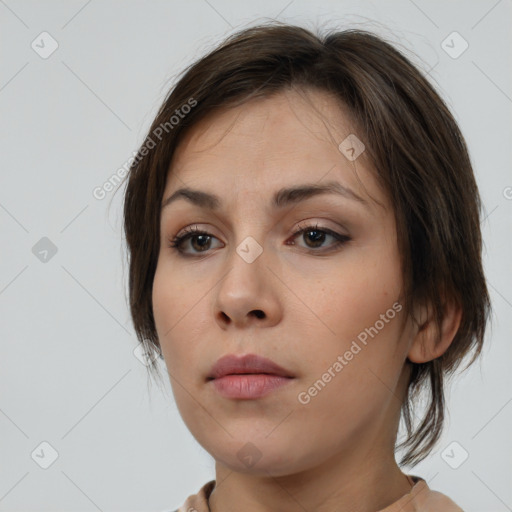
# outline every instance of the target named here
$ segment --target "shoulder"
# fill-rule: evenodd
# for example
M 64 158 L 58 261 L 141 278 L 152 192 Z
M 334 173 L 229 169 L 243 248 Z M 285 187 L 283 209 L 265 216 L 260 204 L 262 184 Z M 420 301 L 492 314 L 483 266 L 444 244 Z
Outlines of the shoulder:
M 464 512 L 456 503 L 447 496 L 441 493 L 436 491 L 430 490 L 427 496 L 425 503 L 425 512 L 437 512 L 441 511 L 446 512 Z
M 456 503 L 443 493 L 433 490 L 431 490 L 425 480 L 419 479 L 411 491 L 411 495 L 414 496 L 414 500 L 417 507 L 418 512 L 465 512 Z

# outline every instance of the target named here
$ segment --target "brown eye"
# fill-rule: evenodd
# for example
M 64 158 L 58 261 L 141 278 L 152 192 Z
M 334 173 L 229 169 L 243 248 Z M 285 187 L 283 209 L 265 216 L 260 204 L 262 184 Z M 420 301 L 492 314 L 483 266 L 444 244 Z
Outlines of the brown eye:
M 187 256 L 192 255 L 183 247 L 190 241 L 189 247 L 192 247 L 192 254 L 203 253 L 208 251 L 211 247 L 211 241 L 217 238 L 205 231 L 201 231 L 195 227 L 186 229 L 184 233 L 169 240 L 169 246 L 175 249 L 179 252 Z
M 305 241 L 310 240 L 312 241 L 312 247 L 314 248 L 322 246 L 323 242 L 327 236 L 333 236 L 328 234 L 324 231 L 320 230 L 307 230 L 303 232 L 303 238 Z
M 319 228 L 318 225 L 309 225 L 311 226 L 300 227 L 293 235 L 293 239 L 297 238 L 301 235 L 306 244 L 306 248 L 313 249 L 322 248 L 327 237 L 334 239 L 334 244 L 326 245 L 330 250 L 340 246 L 349 241 L 350 237 L 333 231 L 327 228 Z M 313 251 L 317 253 L 322 251 Z M 291 245 L 295 245 L 294 241 Z

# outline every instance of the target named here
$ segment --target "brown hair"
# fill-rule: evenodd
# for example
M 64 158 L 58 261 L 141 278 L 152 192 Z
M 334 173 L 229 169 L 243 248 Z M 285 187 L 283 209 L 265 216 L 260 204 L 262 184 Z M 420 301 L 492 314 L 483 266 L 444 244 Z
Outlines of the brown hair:
M 161 355 L 152 309 L 152 287 L 160 246 L 160 207 L 172 156 L 185 131 L 209 113 L 258 97 L 267 97 L 292 86 L 323 90 L 334 94 L 347 109 L 359 129 L 357 135 L 365 144 L 367 154 L 394 206 L 403 274 L 405 311 L 409 313 L 418 302 L 428 304 L 439 327 L 443 318 L 445 301 L 454 301 L 462 308 L 462 321 L 453 341 L 443 356 L 422 365 L 407 361 L 411 368 L 406 398 L 402 406 L 402 415 L 407 431 L 407 438 L 397 448 L 408 448 L 400 464 L 416 464 L 428 455 L 440 437 L 444 420 L 444 377 L 452 374 L 466 355 L 474 350 L 469 366 L 481 352 L 490 303 L 481 261 L 480 199 L 465 141 L 447 106 L 419 70 L 392 45 L 373 33 L 352 28 L 319 36 L 306 29 L 277 22 L 271 22 L 243 30 L 229 37 L 218 47 L 186 69 L 163 103 L 129 171 L 124 204 L 124 223 L 129 261 L 129 296 L 130 310 L 137 336 L 147 353 Z M 429 391 L 429 401 L 423 417 L 415 429 L 411 420 L 416 399 L 424 388 Z M 158 369 L 154 360 L 149 370 Z

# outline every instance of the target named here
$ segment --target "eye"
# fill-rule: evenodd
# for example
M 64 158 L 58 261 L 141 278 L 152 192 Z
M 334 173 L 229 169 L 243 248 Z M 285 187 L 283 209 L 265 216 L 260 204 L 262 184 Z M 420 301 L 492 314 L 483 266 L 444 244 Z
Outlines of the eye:
M 211 247 L 211 240 L 217 238 L 205 231 L 197 229 L 197 226 L 185 228 L 183 233 L 170 239 L 169 242 L 169 246 L 183 254 L 189 255 L 182 246 L 191 239 L 193 249 L 198 251 L 199 253 L 208 251 Z
M 169 239 L 169 246 L 184 256 L 196 256 L 201 253 L 206 253 L 212 248 L 211 243 L 216 237 L 205 231 L 194 226 L 186 228 L 181 234 Z M 306 248 L 315 253 L 320 253 L 327 252 L 325 249 L 321 250 L 317 250 L 325 247 L 325 240 L 330 237 L 335 241 L 327 246 L 329 253 L 352 239 L 349 236 L 338 233 L 327 228 L 322 228 L 317 225 L 312 225 L 302 226 L 293 233 L 291 240 L 294 240 L 303 234 L 302 240 L 306 241 Z M 189 241 L 189 248 L 192 247 L 192 252 L 187 252 L 186 246 Z M 295 241 L 287 243 L 287 245 L 295 245 Z
M 341 234 L 327 228 L 319 227 L 317 223 L 316 225 L 301 226 L 299 229 L 294 232 L 292 239 L 294 239 L 302 235 L 302 238 L 305 242 L 307 239 L 306 245 L 308 249 L 313 249 L 313 252 L 326 252 L 314 250 L 323 246 L 323 245 L 327 237 L 334 239 L 334 243 L 330 245 L 330 250 L 333 250 L 351 240 L 349 236 Z M 290 244 L 295 246 L 295 241 Z

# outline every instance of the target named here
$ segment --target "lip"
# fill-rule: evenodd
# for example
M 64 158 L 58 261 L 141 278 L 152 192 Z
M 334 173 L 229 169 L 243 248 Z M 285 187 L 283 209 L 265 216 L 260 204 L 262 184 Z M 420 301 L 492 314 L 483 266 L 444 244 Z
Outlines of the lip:
M 227 375 L 246 374 L 267 374 L 290 378 L 294 377 L 290 372 L 271 360 L 255 354 L 247 354 L 240 356 L 232 354 L 222 357 L 214 364 L 207 378 L 208 380 L 220 378 Z
M 211 383 L 218 393 L 227 398 L 248 399 L 260 398 L 289 383 L 294 377 L 290 372 L 271 360 L 254 354 L 249 354 L 238 356 L 232 354 L 220 358 L 213 366 L 206 380 Z

